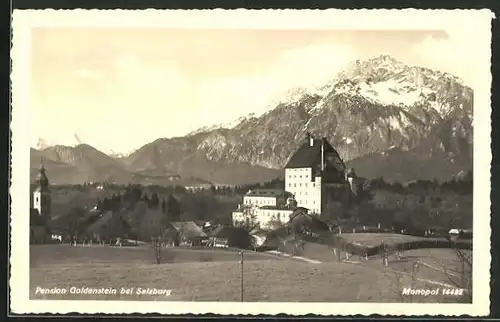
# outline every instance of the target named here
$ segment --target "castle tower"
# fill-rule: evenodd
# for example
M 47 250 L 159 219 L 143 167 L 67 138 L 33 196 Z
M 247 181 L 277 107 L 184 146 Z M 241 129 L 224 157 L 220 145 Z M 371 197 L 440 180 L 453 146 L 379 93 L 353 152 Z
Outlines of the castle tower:
M 46 218 L 50 217 L 51 205 L 51 199 L 49 187 L 49 181 L 46 174 L 45 169 L 43 165 L 43 159 L 41 162 L 39 171 L 36 180 L 37 186 L 34 192 L 33 197 L 33 204 L 34 208 L 38 211 L 39 215 Z

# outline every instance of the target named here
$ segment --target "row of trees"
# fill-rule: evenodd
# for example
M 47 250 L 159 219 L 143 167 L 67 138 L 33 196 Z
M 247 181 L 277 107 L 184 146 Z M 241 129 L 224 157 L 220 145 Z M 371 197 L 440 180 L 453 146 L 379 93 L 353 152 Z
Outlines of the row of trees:
M 387 182 L 382 177 L 371 180 L 369 180 L 370 189 L 381 189 L 403 194 L 419 193 L 438 190 L 445 192 L 455 193 L 461 195 L 472 194 L 473 184 L 473 172 L 469 171 L 460 177 L 456 177 L 448 181 L 440 182 L 436 179 L 432 180 L 415 180 L 404 185 L 398 182 Z
M 137 203 L 143 201 L 149 209 L 160 208 L 164 211 L 168 208 L 176 207 L 176 212 L 179 204 L 171 192 L 166 196 L 160 197 L 156 191 L 149 195 L 146 191 L 146 194 L 140 186 L 127 186 L 124 192 L 116 193 L 109 197 L 105 197 L 103 200 L 98 199 L 96 204 L 98 209 L 103 212 L 109 211 L 130 210 L 134 209 Z

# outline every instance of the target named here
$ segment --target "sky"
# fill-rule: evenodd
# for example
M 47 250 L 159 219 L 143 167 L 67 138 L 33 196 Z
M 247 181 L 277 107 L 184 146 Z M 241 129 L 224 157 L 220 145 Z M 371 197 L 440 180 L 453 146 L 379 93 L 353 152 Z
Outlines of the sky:
M 32 29 L 30 101 L 32 122 L 31 145 L 35 146 L 41 137 L 49 144 L 63 144 L 88 143 L 104 152 L 127 153 L 159 138 L 181 136 L 204 126 L 230 121 L 247 114 L 266 110 L 270 104 L 292 88 L 323 85 L 351 61 L 389 54 L 408 64 L 441 70 L 462 78 L 467 85 L 473 87 L 475 82 L 474 56 L 471 52 L 472 42 L 458 30 L 388 30 L 384 31 L 340 30 L 271 30 L 136 28 L 54 28 L 45 27 Z

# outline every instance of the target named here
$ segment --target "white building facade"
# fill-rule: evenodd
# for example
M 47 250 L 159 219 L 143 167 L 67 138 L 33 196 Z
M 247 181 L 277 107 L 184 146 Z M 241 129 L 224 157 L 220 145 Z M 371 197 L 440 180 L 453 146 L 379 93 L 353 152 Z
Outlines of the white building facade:
M 327 208 L 327 202 L 334 201 L 336 194 L 341 202 L 346 203 L 347 201 L 344 191 L 349 191 L 349 183 L 345 166 L 340 157 L 333 147 L 329 144 L 325 138 L 317 139 L 308 134 L 307 139 L 290 158 L 285 168 L 285 189 L 293 194 L 298 206 L 308 209 L 310 214 L 314 214 L 321 215 Z
M 293 194 L 298 206 L 309 209 L 311 213 L 321 214 L 322 208 L 321 210 L 322 192 L 322 181 L 320 176 L 313 177 L 312 167 L 308 167 L 304 168 L 285 168 L 285 184 L 287 191 Z
M 248 192 L 243 198 L 243 204 L 240 205 L 237 210 L 232 213 L 232 217 L 233 225 L 238 226 L 244 225 L 251 226 L 258 226 L 262 228 L 270 228 L 270 225 L 280 224 L 284 224 L 288 223 L 290 215 L 292 211 L 290 205 L 287 205 L 289 200 L 292 195 L 291 193 L 281 189 L 256 189 Z
M 255 210 L 255 215 L 256 221 L 260 228 L 267 229 L 274 229 L 287 224 L 290 220 L 290 216 L 293 212 L 293 210 L 285 207 L 263 206 Z

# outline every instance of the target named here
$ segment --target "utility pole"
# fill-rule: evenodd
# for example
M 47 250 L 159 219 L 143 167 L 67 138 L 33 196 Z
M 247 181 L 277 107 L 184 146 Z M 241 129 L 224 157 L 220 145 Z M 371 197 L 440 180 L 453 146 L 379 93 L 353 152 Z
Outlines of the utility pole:
M 156 252 L 156 260 L 157 264 L 160 264 L 161 262 L 161 250 L 160 237 L 156 238 L 155 248 Z
M 244 300 L 244 264 L 244 260 L 243 251 L 241 251 L 240 254 L 241 258 L 240 262 L 241 272 L 240 279 L 241 283 L 240 288 L 240 292 L 241 302 L 245 301 Z
M 161 244 L 162 228 L 160 228 L 160 232 L 157 238 L 156 237 L 156 242 L 155 246 L 156 250 L 156 256 L 157 264 L 161 264 Z

